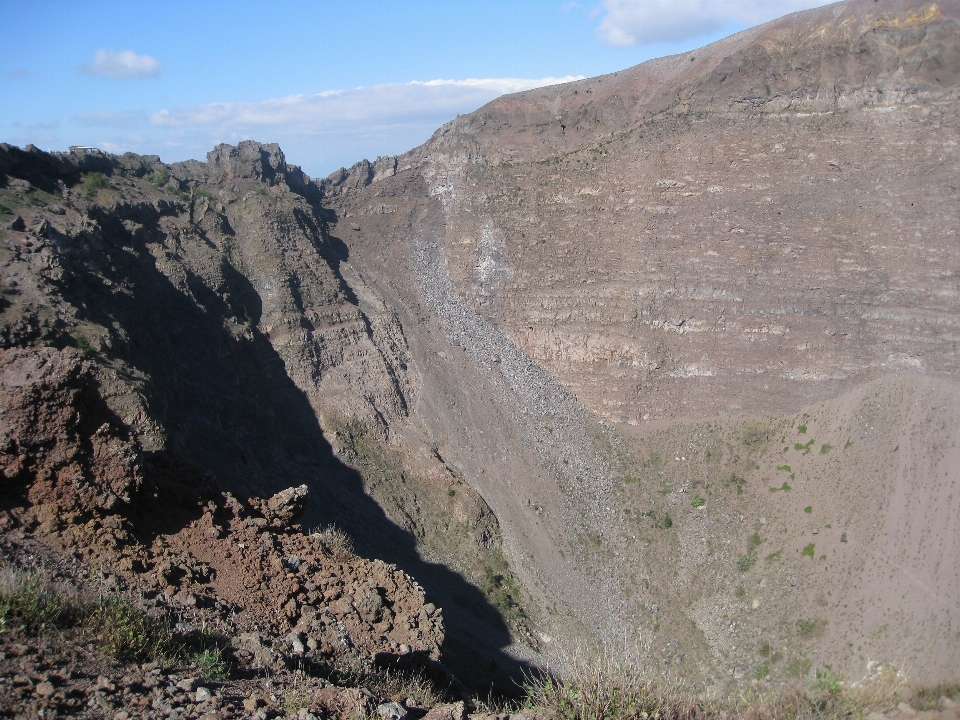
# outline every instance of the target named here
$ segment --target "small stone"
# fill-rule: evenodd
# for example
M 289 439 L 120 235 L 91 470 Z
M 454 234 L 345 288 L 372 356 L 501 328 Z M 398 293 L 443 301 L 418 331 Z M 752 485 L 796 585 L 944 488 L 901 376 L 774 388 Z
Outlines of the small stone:
M 913 708 L 908 703 L 904 702 L 900 702 L 897 707 L 902 717 L 911 718 L 915 718 L 917 715 L 917 711 Z
M 788 578 L 788 583 L 792 586 L 797 586 L 798 582 L 797 578 L 795 577 L 792 577 Z
M 218 712 L 213 712 L 202 715 L 198 720 L 222 720 L 223 716 Z
M 251 695 L 243 701 L 243 708 L 248 712 L 253 713 L 266 705 L 266 701 L 262 698 L 256 695 Z
M 116 685 L 109 679 L 106 676 L 100 675 L 97 680 L 97 689 L 110 693 L 116 690 Z
M 22 232 L 26 229 L 25 222 L 21 216 L 17 215 L 7 224 L 7 228 L 13 231 Z
M 466 720 L 467 716 L 464 702 L 463 701 L 454 704 L 437 706 L 430 710 L 422 720 Z
M 129 713 L 125 711 L 118 711 L 114 716 L 114 720 L 128 720 L 129 716 Z
M 403 706 L 396 702 L 381 703 L 377 708 L 377 713 L 386 720 L 405 720 L 408 716 L 408 711 Z
M 213 697 L 213 694 L 209 688 L 202 686 L 197 688 L 196 687 L 195 697 L 195 701 L 198 703 L 208 700 Z
M 177 683 L 177 687 L 186 692 L 193 692 L 199 685 L 201 679 L 194 677 L 189 677 L 181 680 Z
M 35 693 L 41 697 L 48 698 L 53 696 L 55 692 L 55 688 L 49 681 L 45 681 L 36 685 L 34 689 Z
M 439 705 L 428 712 L 423 718 L 423 720 L 466 720 L 467 715 L 467 711 L 465 706 L 461 701 L 452 705 Z

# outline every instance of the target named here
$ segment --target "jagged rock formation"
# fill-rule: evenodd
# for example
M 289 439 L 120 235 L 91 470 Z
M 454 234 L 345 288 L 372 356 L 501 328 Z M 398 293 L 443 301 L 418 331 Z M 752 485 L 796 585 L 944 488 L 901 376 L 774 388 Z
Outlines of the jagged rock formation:
M 0 147 L 0 174 L 6 223 L 3 252 L 3 494 L 31 508 L 35 522 L 58 529 L 61 523 L 84 526 L 99 514 L 114 518 L 102 533 L 106 546 L 123 546 L 156 508 L 148 496 L 184 475 L 197 481 L 196 498 L 183 488 L 177 491 L 190 508 L 217 499 L 202 497 L 206 485 L 242 498 L 268 497 L 287 488 L 303 487 L 311 501 L 295 488 L 265 504 L 250 500 L 260 515 L 283 527 L 298 519 L 308 528 L 335 524 L 354 536 L 359 553 L 396 562 L 426 585 L 432 602 L 453 606 L 446 624 L 455 630 L 447 644 L 467 646 L 462 663 L 451 667 L 468 679 L 472 663 L 482 668 L 478 683 L 510 671 L 511 659 L 500 655 L 510 636 L 491 600 L 506 602 L 510 574 L 501 554 L 497 520 L 477 494 L 438 455 L 408 413 L 417 390 L 403 331 L 391 310 L 340 259 L 342 251 L 326 234 L 319 187 L 286 161 L 277 146 L 248 142 L 212 150 L 206 163 L 161 164 L 155 157 L 52 154 Z M 129 562 L 151 572 L 163 561 L 148 548 Z M 191 519 L 166 532 L 188 537 Z

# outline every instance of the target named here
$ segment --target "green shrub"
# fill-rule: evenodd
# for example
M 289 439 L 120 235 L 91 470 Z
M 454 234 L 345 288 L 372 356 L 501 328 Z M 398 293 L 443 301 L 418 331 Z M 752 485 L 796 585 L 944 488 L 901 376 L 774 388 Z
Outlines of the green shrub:
M 739 571 L 743 573 L 748 572 L 754 565 L 756 561 L 756 557 L 753 555 L 746 555 L 739 557 L 736 561 L 736 566 Z
M 803 454 L 809 454 L 810 451 L 815 441 L 816 440 L 811 440 L 805 444 L 795 443 L 794 450 L 803 452 Z
M 746 482 L 745 478 L 739 476 L 734 473 L 732 473 L 730 477 L 727 481 L 727 484 L 731 486 L 736 488 L 737 494 L 743 494 L 743 487 L 745 486 Z
M 806 545 L 801 552 L 801 555 L 807 556 L 813 559 L 815 556 L 815 543 L 811 543 Z
M 168 624 L 159 619 L 149 617 L 141 610 L 130 605 L 120 598 L 105 598 L 99 601 L 99 606 L 94 614 L 95 622 L 102 634 L 101 646 L 108 654 L 124 662 L 144 662 L 158 660 L 170 655 L 180 654 L 175 651 L 172 633 Z
M 147 180 L 157 187 L 159 188 L 165 186 L 169 179 L 169 170 L 164 166 L 160 166 L 162 167 L 147 177 Z
M 94 172 L 87 175 L 83 182 L 83 194 L 86 199 L 93 199 L 97 194 L 99 190 L 109 188 L 110 184 L 106 177 L 101 172 Z
M 694 508 L 700 508 L 706 504 L 706 500 L 698 494 L 695 494 L 691 501 L 691 506 Z
M 8 567 L 3 567 L 0 571 L 0 631 L 10 625 L 21 626 L 30 631 L 35 631 L 49 626 L 56 627 L 60 624 L 70 624 L 81 614 L 82 608 L 78 600 L 51 586 L 42 573 L 21 571 Z
M 826 621 L 821 619 L 812 619 L 810 620 L 800 619 L 795 622 L 798 634 L 803 637 L 810 637 L 821 634 L 826 626 Z
M 649 518 L 653 521 L 654 527 L 660 529 L 670 529 L 673 525 L 673 521 L 668 512 L 661 512 L 652 509 L 645 512 L 642 515 Z
M 222 681 L 229 676 L 229 667 L 223 659 L 219 649 L 212 647 L 191 654 L 190 659 L 197 669 L 200 675 L 206 680 Z
M 742 430 L 741 435 L 744 444 L 750 447 L 762 445 L 768 441 L 770 436 L 770 430 L 765 424 L 757 422 L 746 423 Z

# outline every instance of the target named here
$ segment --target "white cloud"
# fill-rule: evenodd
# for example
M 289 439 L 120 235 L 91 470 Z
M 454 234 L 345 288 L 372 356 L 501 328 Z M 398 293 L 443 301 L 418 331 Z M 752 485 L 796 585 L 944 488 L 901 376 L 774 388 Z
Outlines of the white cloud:
M 430 87 L 445 86 L 451 86 L 479 88 L 502 94 L 520 92 L 541 87 L 571 82 L 581 79 L 585 76 L 566 76 L 562 78 L 550 77 L 537 79 L 499 78 L 454 80 L 439 79 L 423 82 L 412 82 L 408 85 L 422 85 Z
M 96 51 L 91 62 L 80 67 L 81 72 L 113 79 L 126 79 L 157 76 L 162 70 L 162 64 L 156 59 L 147 55 L 139 55 L 130 50 L 119 51 L 101 49 Z
M 700 37 L 732 25 L 753 26 L 798 11 L 827 4 L 834 0 L 603 0 L 602 4 L 605 14 L 597 30 L 597 35 L 604 42 L 618 47 L 657 42 L 673 42 Z
M 428 123 L 441 124 L 457 113 L 469 112 L 503 94 L 576 80 L 581 78 L 571 76 L 563 78 L 523 79 L 513 78 L 449 80 L 442 79 L 329 91 L 315 94 L 302 94 L 255 102 L 215 103 L 172 111 L 164 109 L 150 116 L 151 124 L 167 127 L 216 126 L 236 128 L 279 127 L 299 132 L 320 133 L 325 131 L 354 129 L 360 133 L 369 128 Z
M 454 80 L 442 79 L 295 95 L 256 102 L 222 102 L 174 110 L 164 109 L 149 115 L 149 125 L 164 134 L 165 140 L 186 147 L 204 147 L 212 141 L 220 142 L 251 138 L 279 142 L 290 160 L 304 166 L 308 172 L 326 174 L 342 165 L 349 165 L 363 158 L 404 152 L 427 140 L 434 130 L 457 115 L 473 111 L 502 94 L 582 79 L 571 76 L 562 78 L 497 78 Z M 118 118 L 106 113 L 100 116 L 89 114 L 82 119 L 88 124 L 101 120 L 103 125 L 119 126 Z

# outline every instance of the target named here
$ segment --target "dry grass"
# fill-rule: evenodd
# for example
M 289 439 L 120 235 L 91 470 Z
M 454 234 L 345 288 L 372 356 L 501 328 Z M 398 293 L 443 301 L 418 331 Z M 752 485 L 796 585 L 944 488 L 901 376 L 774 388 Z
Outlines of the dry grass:
M 20 626 L 32 634 L 50 628 L 71 631 L 85 638 L 94 639 L 105 653 L 121 661 L 138 662 L 173 659 L 183 654 L 183 648 L 175 642 L 169 624 L 162 620 L 150 617 L 118 596 L 90 597 L 77 592 L 75 588 L 51 583 L 46 573 L 5 566 L 0 568 L 0 630 L 13 626 Z
M 879 667 L 872 668 L 870 677 L 859 683 L 846 682 L 828 670 L 818 671 L 814 680 L 783 690 L 765 692 L 755 689 L 735 699 L 707 702 L 684 696 L 678 689 L 659 687 L 645 680 L 639 666 L 603 660 L 589 665 L 577 662 L 565 663 L 566 671 L 563 677 L 545 675 L 531 679 L 527 687 L 526 707 L 539 709 L 557 720 L 679 720 L 714 718 L 728 720 L 851 720 L 864 718 L 871 710 L 893 707 L 908 687 L 904 676 L 895 670 Z M 940 687 L 930 692 L 930 702 L 937 702 L 942 693 Z M 924 696 L 921 690 L 915 697 Z
M 331 525 L 313 532 L 310 537 L 319 543 L 323 548 L 327 555 L 337 559 L 347 558 L 353 554 L 354 546 L 352 538 L 345 532 L 335 525 Z

